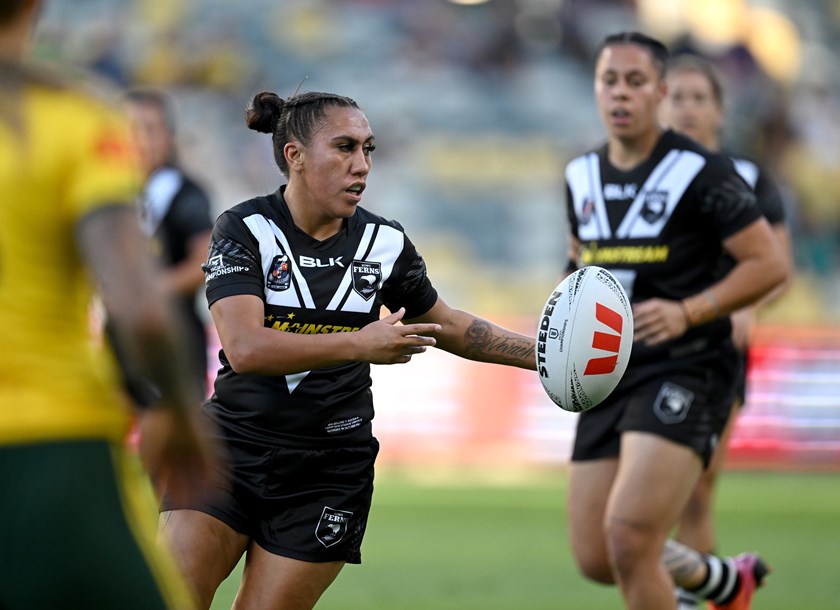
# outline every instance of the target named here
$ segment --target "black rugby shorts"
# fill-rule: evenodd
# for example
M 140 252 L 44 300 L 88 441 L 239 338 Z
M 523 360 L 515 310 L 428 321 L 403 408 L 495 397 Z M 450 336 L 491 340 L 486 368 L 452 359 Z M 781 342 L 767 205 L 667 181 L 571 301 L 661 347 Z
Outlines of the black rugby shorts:
M 572 461 L 582 461 L 619 456 L 621 433 L 631 431 L 651 433 L 689 447 L 708 465 L 732 407 L 738 379 L 742 368 L 734 345 L 728 344 L 688 358 L 630 366 L 618 386 L 606 400 L 591 410 L 580 414 L 572 456 Z
M 238 532 L 248 535 L 263 548 L 277 555 L 310 562 L 343 561 L 356 564 L 361 563 L 360 550 L 372 501 L 375 460 L 379 450 L 378 442 L 374 437 L 368 444 L 324 449 L 304 449 L 262 445 L 240 439 L 229 439 L 226 443 L 230 473 L 226 488 L 216 490 L 200 503 L 187 506 L 173 504 L 169 498 L 164 498 L 161 511 L 187 508 L 204 512 L 219 519 Z

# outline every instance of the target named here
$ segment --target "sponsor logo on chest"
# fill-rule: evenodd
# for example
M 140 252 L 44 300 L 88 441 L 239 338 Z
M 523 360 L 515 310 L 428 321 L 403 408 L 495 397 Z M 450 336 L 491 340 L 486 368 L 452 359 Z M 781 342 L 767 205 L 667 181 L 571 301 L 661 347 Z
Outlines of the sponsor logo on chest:
M 301 255 L 299 258 L 299 264 L 301 268 L 324 268 L 337 266 L 338 267 L 344 268 L 345 266 L 342 261 L 343 256 L 335 257 L 330 257 L 326 259 L 315 258 Z
M 634 199 L 637 194 L 638 188 L 637 184 L 633 183 L 623 184 L 608 183 L 604 184 L 603 191 L 604 199 L 608 201 L 613 200 L 625 200 Z

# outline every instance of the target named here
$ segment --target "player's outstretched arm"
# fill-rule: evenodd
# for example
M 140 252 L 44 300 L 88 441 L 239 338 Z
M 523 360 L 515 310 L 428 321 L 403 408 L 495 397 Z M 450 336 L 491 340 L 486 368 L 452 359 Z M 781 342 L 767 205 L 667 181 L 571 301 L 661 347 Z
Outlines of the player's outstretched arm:
M 536 366 L 535 350 L 536 344 L 535 338 L 520 334 L 504 328 L 471 313 L 450 307 L 439 297 L 434 306 L 427 313 L 410 321 L 440 324 L 441 329 L 437 335 L 437 347 L 459 356 L 472 360 L 494 363 L 535 370 Z

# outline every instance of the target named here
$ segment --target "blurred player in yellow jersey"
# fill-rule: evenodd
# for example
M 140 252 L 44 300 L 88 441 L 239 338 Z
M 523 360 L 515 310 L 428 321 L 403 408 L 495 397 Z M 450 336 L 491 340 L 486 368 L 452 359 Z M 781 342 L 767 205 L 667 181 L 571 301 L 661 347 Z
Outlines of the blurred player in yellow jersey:
M 59 608 L 140 610 L 190 608 L 193 602 L 154 540 L 156 516 L 143 492 L 142 471 L 122 451 L 129 415 L 111 356 L 90 339 L 88 313 L 93 290 L 97 290 L 134 363 L 162 390 L 160 405 L 143 414 L 141 454 L 152 478 L 171 494 L 191 497 L 213 469 L 211 455 L 195 415 L 192 387 L 183 382 L 177 322 L 161 292 L 133 206 L 138 183 L 126 124 L 104 101 L 23 59 L 39 7 L 39 0 L 0 0 L 0 361 L 0 607 L 4 610 Z

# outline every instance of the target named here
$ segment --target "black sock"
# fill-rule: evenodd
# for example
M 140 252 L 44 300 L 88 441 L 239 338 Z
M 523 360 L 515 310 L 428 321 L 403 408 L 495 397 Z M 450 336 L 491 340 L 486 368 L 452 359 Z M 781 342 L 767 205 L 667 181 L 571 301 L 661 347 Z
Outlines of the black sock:
M 707 555 L 703 557 L 707 567 L 707 577 L 696 589 L 690 591 L 702 598 L 710 600 L 716 604 L 725 604 L 732 600 L 738 592 L 740 585 L 739 575 L 733 558 L 723 558 L 713 555 Z

